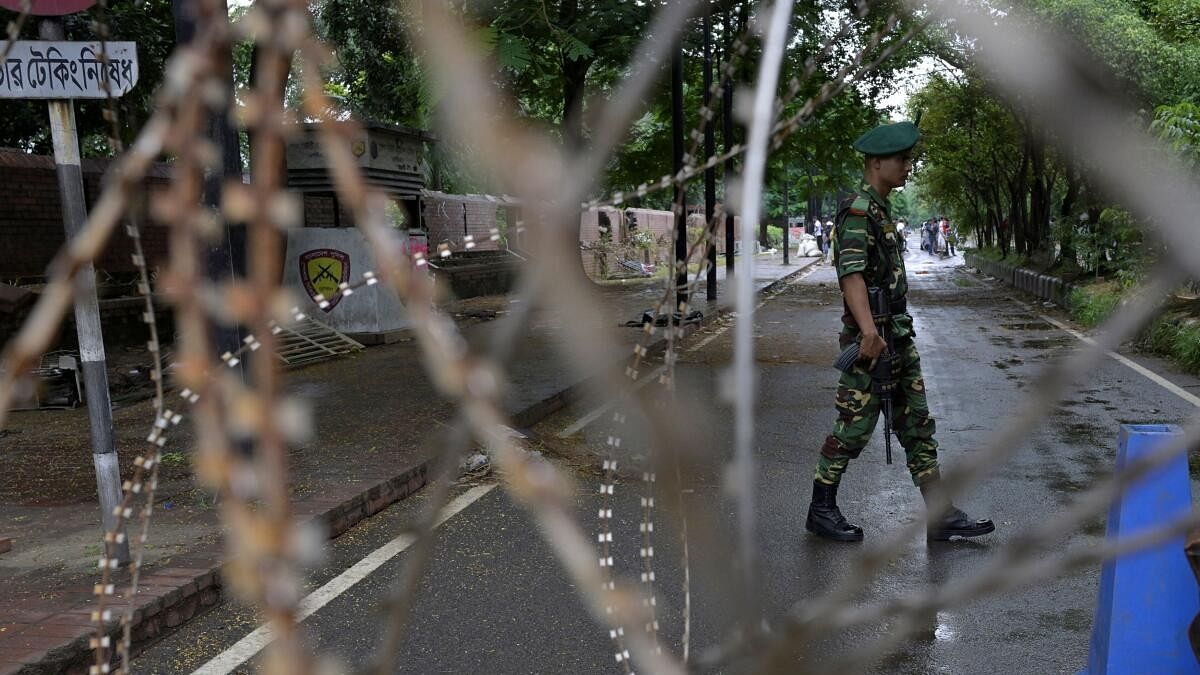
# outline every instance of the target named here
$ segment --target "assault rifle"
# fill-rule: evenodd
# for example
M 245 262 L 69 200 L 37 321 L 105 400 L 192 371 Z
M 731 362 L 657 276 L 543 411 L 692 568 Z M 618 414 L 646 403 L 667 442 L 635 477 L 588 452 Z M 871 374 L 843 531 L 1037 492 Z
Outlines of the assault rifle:
M 884 288 L 870 287 L 867 291 L 872 316 L 880 336 L 886 341 L 885 349 L 881 352 L 871 373 L 872 379 L 872 392 L 880 397 L 881 410 L 884 422 L 886 464 L 892 464 L 892 448 L 891 441 L 893 402 L 892 398 L 896 385 L 893 372 L 893 360 L 895 356 L 894 339 L 891 328 L 891 305 L 888 291 Z M 848 373 L 859 359 L 861 346 L 858 341 L 842 351 L 834 365 L 838 370 Z

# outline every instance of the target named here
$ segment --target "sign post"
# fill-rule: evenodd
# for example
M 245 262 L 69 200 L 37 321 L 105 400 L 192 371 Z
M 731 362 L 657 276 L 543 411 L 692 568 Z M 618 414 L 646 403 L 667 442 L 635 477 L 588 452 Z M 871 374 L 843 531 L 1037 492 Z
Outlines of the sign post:
M 5 62 L 0 63 L 0 98 L 48 99 L 50 125 L 64 226 L 68 242 L 86 225 L 87 213 L 73 103 L 73 98 L 106 98 L 128 92 L 137 82 L 136 46 L 132 43 L 66 43 L 62 21 L 47 17 L 39 26 L 40 41 L 14 43 Z M 75 274 L 74 311 L 87 401 L 95 471 L 104 532 L 118 532 L 116 510 L 122 501 L 120 469 L 114 443 L 112 415 L 93 263 L 88 262 Z M 55 16 L 85 9 L 94 0 L 39 0 L 33 3 L 33 13 Z M 118 537 L 111 555 L 124 565 L 131 561 L 127 537 Z M 0 4 L 6 6 L 13 0 L 3 0 Z

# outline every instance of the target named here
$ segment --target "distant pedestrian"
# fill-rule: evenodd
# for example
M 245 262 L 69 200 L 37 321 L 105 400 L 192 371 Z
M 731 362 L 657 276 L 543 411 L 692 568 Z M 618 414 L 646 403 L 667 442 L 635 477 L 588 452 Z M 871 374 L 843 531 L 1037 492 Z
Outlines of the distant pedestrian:
M 818 218 L 813 220 L 813 231 L 812 233 L 816 241 L 818 249 L 822 255 L 824 255 L 825 249 L 823 235 L 823 225 L 820 219 Z
M 943 218 L 942 223 L 942 231 L 945 238 L 949 253 L 951 257 L 956 255 L 955 249 L 956 235 L 947 218 Z

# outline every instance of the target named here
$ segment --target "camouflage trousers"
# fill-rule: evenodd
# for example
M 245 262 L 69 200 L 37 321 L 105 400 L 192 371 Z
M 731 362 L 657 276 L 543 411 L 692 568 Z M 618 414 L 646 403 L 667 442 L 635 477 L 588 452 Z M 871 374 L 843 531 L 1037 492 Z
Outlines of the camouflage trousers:
M 918 352 L 911 337 L 897 338 L 895 344 L 899 359 L 892 366 L 898 384 L 893 393 L 893 428 L 905 451 L 907 467 L 915 484 L 919 485 L 938 476 L 937 443 L 934 438 L 935 423 L 929 412 Z M 869 363 L 860 361 L 847 373 L 842 374 L 836 396 L 837 418 L 832 432 L 823 444 L 814 479 L 827 484 L 838 484 L 850 461 L 858 456 L 869 441 L 877 425 L 881 408 L 879 396 L 871 391 L 871 375 L 866 369 Z M 853 336 L 843 333 L 841 339 L 843 347 L 853 342 Z

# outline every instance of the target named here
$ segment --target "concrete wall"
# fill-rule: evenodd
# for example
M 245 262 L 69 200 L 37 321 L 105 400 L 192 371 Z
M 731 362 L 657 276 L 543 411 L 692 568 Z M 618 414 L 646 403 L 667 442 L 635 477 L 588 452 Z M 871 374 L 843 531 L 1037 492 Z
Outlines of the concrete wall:
M 428 231 L 428 240 L 432 252 L 440 243 L 449 243 L 454 251 L 462 250 L 467 235 L 474 237 L 475 251 L 501 250 L 503 244 L 491 241 L 491 229 L 499 227 L 502 220 L 513 227 L 509 229 L 510 245 L 517 246 L 519 242 L 515 240 L 516 209 L 510 208 L 500 199 L 482 195 L 453 195 L 441 193 L 430 193 L 422 198 L 422 222 Z
M 380 334 L 409 326 L 407 314 L 396 292 L 383 283 L 357 289 L 351 296 L 342 298 L 330 308 L 321 309 L 301 282 L 301 256 L 306 252 L 321 249 L 331 249 L 347 254 L 349 261 L 348 281 L 353 284 L 361 279 L 364 272 L 374 270 L 375 264 L 363 234 L 355 228 L 300 228 L 289 231 L 283 274 L 283 283 L 293 295 L 302 311 L 344 333 Z

